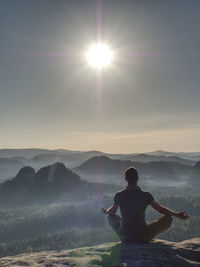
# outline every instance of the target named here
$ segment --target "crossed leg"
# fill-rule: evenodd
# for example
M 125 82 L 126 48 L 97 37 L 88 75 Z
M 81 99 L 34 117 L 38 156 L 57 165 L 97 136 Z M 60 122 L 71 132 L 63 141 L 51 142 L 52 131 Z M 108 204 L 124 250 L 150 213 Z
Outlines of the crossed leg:
M 147 225 L 148 227 L 147 239 L 145 236 L 144 238 L 146 241 L 147 242 L 151 241 L 154 237 L 167 230 L 171 225 L 172 221 L 172 217 L 168 215 L 164 215 L 160 217 L 157 220 L 152 222 Z M 123 241 L 124 239 L 125 238 L 120 235 L 120 231 L 121 219 L 118 215 L 117 215 L 112 214 L 108 215 L 108 221 L 111 226 L 115 232 L 119 235 L 120 239 Z M 128 237 L 125 239 L 129 239 Z
M 121 217 L 115 214 L 109 214 L 107 218 L 108 218 L 108 221 L 110 225 L 117 234 L 120 235 L 119 231 L 120 229 L 121 221 Z
M 168 215 L 164 215 L 160 217 L 157 220 L 152 222 L 147 225 L 148 227 L 148 240 L 151 241 L 152 239 L 153 238 L 163 232 L 167 230 L 171 225 L 172 221 L 172 217 Z

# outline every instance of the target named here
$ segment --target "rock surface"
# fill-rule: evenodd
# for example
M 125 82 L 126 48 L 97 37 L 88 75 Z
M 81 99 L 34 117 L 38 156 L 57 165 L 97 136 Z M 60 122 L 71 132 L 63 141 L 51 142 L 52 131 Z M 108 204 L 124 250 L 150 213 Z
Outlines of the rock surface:
M 108 243 L 96 246 L 80 248 L 71 250 L 55 251 L 48 251 L 32 253 L 28 253 L 15 256 L 5 257 L 0 259 L 0 267 L 17 267 L 21 266 L 42 267 L 81 266 L 80 267 L 94 266 L 115 267 L 119 266 L 124 267 L 151 267 L 164 266 L 168 267 L 200 266 L 200 238 L 188 240 L 179 243 L 160 240 L 155 240 L 149 244 L 121 244 L 120 242 L 114 243 Z

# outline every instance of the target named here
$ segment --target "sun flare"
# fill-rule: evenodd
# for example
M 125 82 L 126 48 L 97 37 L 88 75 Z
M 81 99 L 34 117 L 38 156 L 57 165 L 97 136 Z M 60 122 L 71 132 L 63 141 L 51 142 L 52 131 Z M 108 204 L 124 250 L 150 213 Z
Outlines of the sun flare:
M 102 68 L 106 67 L 110 64 L 112 60 L 113 54 L 111 50 L 107 45 L 102 43 L 97 43 L 99 44 L 95 44 L 90 47 L 87 53 L 87 60 L 89 64 L 95 68 L 101 69 Z

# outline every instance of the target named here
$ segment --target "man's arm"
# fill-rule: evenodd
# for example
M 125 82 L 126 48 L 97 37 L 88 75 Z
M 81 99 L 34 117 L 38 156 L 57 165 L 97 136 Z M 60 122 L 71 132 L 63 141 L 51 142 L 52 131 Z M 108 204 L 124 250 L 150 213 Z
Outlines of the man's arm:
M 160 213 L 166 215 L 174 216 L 179 218 L 180 219 L 187 219 L 189 217 L 186 211 L 182 212 L 176 212 L 168 208 L 161 205 L 157 202 L 154 199 L 151 203 L 152 208 L 159 212 Z
M 111 207 L 106 210 L 106 213 L 111 214 L 116 214 L 116 213 L 118 209 L 118 206 L 115 202 Z

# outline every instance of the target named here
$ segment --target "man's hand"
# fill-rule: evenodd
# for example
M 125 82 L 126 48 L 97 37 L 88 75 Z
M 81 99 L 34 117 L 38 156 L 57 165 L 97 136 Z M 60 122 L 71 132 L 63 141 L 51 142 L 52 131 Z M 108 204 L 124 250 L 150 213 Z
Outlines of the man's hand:
M 106 213 L 109 214 L 116 214 L 116 213 L 118 209 L 118 205 L 114 203 L 111 207 L 106 210 Z
M 107 210 L 105 208 L 101 207 L 101 209 L 102 213 L 107 214 Z
M 173 216 L 174 216 L 180 219 L 184 219 L 183 220 L 188 218 L 189 217 L 186 211 L 182 212 L 176 212 L 168 208 L 161 205 L 157 202 L 154 199 L 154 202 L 153 200 L 151 204 L 152 208 L 153 208 L 157 211 L 162 214 Z
M 176 215 L 177 218 L 182 219 L 184 220 L 189 218 L 189 216 L 186 211 L 182 212 L 178 212 Z

